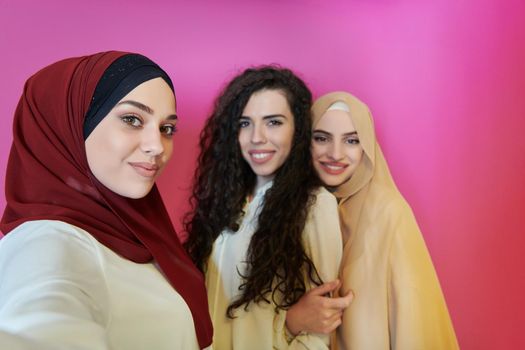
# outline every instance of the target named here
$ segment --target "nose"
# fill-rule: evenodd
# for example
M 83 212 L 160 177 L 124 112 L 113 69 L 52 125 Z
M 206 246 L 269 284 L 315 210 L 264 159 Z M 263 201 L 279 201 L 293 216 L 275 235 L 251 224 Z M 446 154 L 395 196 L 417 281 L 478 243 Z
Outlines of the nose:
M 330 146 L 328 152 L 328 156 L 332 159 L 336 161 L 340 160 L 344 157 L 342 147 L 338 142 L 332 142 Z
M 255 124 L 252 130 L 251 138 L 251 142 L 254 144 L 262 144 L 266 142 L 266 137 L 265 133 L 264 126 L 259 124 L 260 125 Z
M 143 130 L 141 144 L 140 146 L 142 151 L 146 154 L 150 156 L 158 156 L 163 154 L 165 148 L 163 142 L 162 136 L 160 130 L 157 128 L 152 128 L 146 129 Z

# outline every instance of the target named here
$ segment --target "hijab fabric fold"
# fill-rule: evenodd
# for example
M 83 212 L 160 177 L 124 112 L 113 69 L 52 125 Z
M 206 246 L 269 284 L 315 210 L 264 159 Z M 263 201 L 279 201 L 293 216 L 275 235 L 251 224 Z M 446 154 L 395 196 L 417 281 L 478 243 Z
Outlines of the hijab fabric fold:
M 191 311 L 199 344 L 203 348 L 210 345 L 212 340 L 212 327 L 209 315 L 203 276 L 193 264 L 180 243 L 156 186 L 144 198 L 133 199 L 122 197 L 103 186 L 92 174 L 87 163 L 84 142 L 84 121 L 93 100 L 95 89 L 106 71 L 115 60 L 131 55 L 123 52 L 109 51 L 88 56 L 65 59 L 44 68 L 28 79 L 15 113 L 12 144 L 6 175 L 6 195 L 7 205 L 0 223 L 0 229 L 5 235 L 24 222 L 32 220 L 60 220 L 79 227 L 87 231 L 101 243 L 120 255 L 137 263 L 156 262 L 169 282 L 185 301 Z

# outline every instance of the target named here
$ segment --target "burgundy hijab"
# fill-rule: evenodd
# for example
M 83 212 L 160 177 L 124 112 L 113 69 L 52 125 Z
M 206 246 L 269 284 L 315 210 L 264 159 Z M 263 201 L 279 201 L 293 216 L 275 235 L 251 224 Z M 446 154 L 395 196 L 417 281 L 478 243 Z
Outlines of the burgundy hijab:
M 111 51 L 88 56 L 66 59 L 46 67 L 28 79 L 15 113 L 13 130 L 14 138 L 9 157 L 6 176 L 6 193 L 7 205 L 0 223 L 0 229 L 5 235 L 24 222 L 32 220 L 61 220 L 86 230 L 100 242 L 120 255 L 136 263 L 146 263 L 155 260 L 173 287 L 183 298 L 191 310 L 199 344 L 202 349 L 212 343 L 212 328 L 203 276 L 193 264 L 180 243 L 156 186 L 146 197 L 139 199 L 125 198 L 111 191 L 98 182 L 89 169 L 84 146 L 83 123 L 98 82 L 112 62 L 127 53 Z

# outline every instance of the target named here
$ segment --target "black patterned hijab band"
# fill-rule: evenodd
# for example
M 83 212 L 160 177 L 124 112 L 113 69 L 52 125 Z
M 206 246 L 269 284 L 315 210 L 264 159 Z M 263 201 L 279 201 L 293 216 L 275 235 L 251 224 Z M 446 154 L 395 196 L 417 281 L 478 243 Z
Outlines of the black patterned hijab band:
M 100 122 L 113 108 L 122 98 L 139 85 L 154 78 L 162 78 L 170 87 L 174 91 L 172 82 L 168 75 L 155 63 L 146 57 L 138 54 L 127 54 L 114 61 L 106 70 L 98 83 L 94 92 L 93 97 L 84 121 L 83 129 L 84 141 Z

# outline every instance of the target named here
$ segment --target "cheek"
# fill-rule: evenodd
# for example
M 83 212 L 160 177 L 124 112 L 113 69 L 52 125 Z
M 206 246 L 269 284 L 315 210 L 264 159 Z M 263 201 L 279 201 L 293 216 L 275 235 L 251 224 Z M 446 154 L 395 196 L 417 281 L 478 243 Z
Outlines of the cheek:
M 290 126 L 287 130 L 282 130 L 284 131 L 281 136 L 282 142 L 282 143 L 289 153 L 293 145 L 294 132 L 294 128 Z
M 130 137 L 124 133 L 114 133 L 113 135 L 109 135 L 100 140 L 98 148 L 102 153 L 100 154 L 112 154 L 116 158 L 120 157 L 124 157 L 132 153 L 134 149 L 136 143 L 133 137 Z
M 171 158 L 173 154 L 173 143 L 171 139 L 170 139 L 163 142 L 164 154 L 164 161 L 165 163 L 169 161 Z
M 120 148 L 115 144 L 118 143 L 111 135 L 104 134 L 99 130 L 95 129 L 95 130 L 86 143 L 86 153 L 88 164 L 93 174 L 101 181 L 99 177 L 103 176 L 107 173 L 109 168 L 113 170 L 116 166 L 118 155 L 117 149 Z
M 112 150 L 107 148 L 103 149 L 98 147 L 96 148 L 91 148 L 86 150 L 88 165 L 95 178 L 105 186 L 113 190 L 114 179 L 120 171 L 119 163 L 121 163 Z M 101 143 L 96 146 L 102 145 Z
M 247 139 L 248 132 L 244 129 L 240 129 L 238 136 L 238 143 L 242 152 L 244 152 L 246 147 Z
M 323 177 L 323 175 L 324 175 L 319 162 L 313 162 L 313 166 L 316 172 L 319 176 Z
M 358 163 L 361 161 L 363 154 L 363 152 L 362 147 L 359 147 L 353 150 L 352 151 L 350 156 L 354 163 Z
M 325 153 L 324 148 L 325 150 L 325 146 L 320 145 L 315 143 L 312 143 L 311 150 L 312 154 L 312 158 L 315 159 L 319 158 Z

